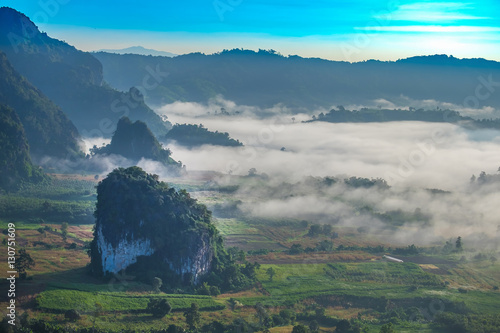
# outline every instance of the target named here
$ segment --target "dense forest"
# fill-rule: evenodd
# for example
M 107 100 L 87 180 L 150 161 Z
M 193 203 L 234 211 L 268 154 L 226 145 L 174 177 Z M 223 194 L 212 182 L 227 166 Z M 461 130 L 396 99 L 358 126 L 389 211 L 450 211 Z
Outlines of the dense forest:
M 147 101 L 155 106 L 178 101 L 191 101 L 203 103 L 210 98 L 220 95 L 240 105 L 255 105 L 261 107 L 271 107 L 280 103 L 294 110 L 302 111 L 319 107 L 329 108 L 333 105 L 367 104 L 379 99 L 386 99 L 396 103 L 401 100 L 404 105 L 412 104 L 411 100 L 432 100 L 463 105 L 465 97 L 473 95 L 478 83 L 500 76 L 500 63 L 481 59 L 458 59 L 452 56 L 440 55 L 416 57 L 387 62 L 374 60 L 353 63 L 295 56 L 283 56 L 275 51 L 232 49 L 209 55 L 198 53 L 182 55 L 173 58 L 148 56 L 129 54 L 122 55 L 100 52 L 93 55 L 103 63 L 104 79 L 117 89 L 126 91 L 130 86 L 140 85 L 144 77 L 143 68 L 149 66 L 169 73 L 168 80 L 161 82 L 158 88 L 148 94 Z M 488 105 L 493 107 L 500 106 L 500 95 L 492 93 L 486 102 L 478 101 L 478 107 Z
M 169 132 L 165 136 L 161 137 L 162 140 L 173 141 L 183 146 L 192 147 L 200 146 L 206 144 L 224 146 L 242 146 L 243 144 L 238 140 L 231 138 L 227 132 L 222 133 L 217 131 L 213 132 L 210 131 L 201 124 L 200 125 L 190 124 L 175 124 Z
M 137 262 L 126 269 L 148 282 L 154 277 L 158 277 L 165 281 L 164 288 L 169 290 L 183 286 L 193 290 L 195 284 L 205 282 L 222 290 L 238 289 L 249 285 L 255 279 L 255 266 L 249 263 L 242 266 L 236 264 L 223 245 L 223 240 L 211 220 L 211 214 L 204 205 L 199 203 L 184 190 L 177 191 L 165 183 L 158 180 L 158 176 L 149 174 L 136 166 L 125 169 L 121 168 L 115 170 L 99 183 L 97 190 L 96 223 L 93 242 L 91 244 L 91 268 L 94 273 L 100 275 L 108 273 L 105 259 L 101 257 L 105 248 L 109 246 L 115 248 L 125 241 L 131 242 L 145 239 L 151 248 L 151 254 L 137 257 Z
M 17 190 L 23 182 L 28 182 L 37 183 L 47 178 L 38 167 L 32 164 L 29 153 L 29 148 L 24 129 L 19 118 L 15 112 L 10 108 L 0 104 L 0 190 Z
M 91 150 L 91 154 L 96 155 L 109 155 L 114 154 L 123 156 L 136 162 L 144 158 L 160 162 L 166 166 L 171 166 L 175 169 L 179 169 L 182 165 L 171 158 L 171 151 L 168 149 L 164 149 L 145 123 L 141 121 L 132 122 L 128 117 L 123 117 L 118 122 L 117 127 L 110 144 L 99 148 L 95 146 Z
M 427 110 L 410 108 L 410 110 L 392 109 L 373 109 L 363 108 L 359 110 L 347 110 L 342 106 L 338 106 L 337 109 L 332 109 L 326 114 L 322 112 L 318 115 L 313 115 L 312 119 L 307 122 L 321 121 L 335 123 L 359 123 L 380 122 L 403 121 L 413 121 L 432 122 L 445 123 L 445 122 L 457 124 L 469 128 L 489 128 L 500 129 L 500 119 L 475 119 L 466 116 L 462 116 L 459 112 L 447 109 L 448 110 Z
M 0 104 L 4 104 L 10 106 L 17 114 L 24 128 L 30 147 L 31 154 L 40 157 L 48 155 L 63 158 L 79 154 L 80 149 L 79 145 L 80 141 L 80 137 L 77 130 L 73 124 L 59 108 L 41 92 L 13 69 L 4 53 L 0 51 Z

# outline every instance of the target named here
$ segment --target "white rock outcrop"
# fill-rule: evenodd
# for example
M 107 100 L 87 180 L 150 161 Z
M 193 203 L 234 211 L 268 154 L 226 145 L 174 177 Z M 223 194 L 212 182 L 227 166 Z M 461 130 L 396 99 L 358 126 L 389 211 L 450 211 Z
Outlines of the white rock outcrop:
M 106 242 L 101 227 L 97 231 L 97 244 L 101 255 L 103 273 L 117 273 L 121 270 L 126 268 L 137 261 L 138 256 L 147 256 L 151 255 L 155 252 L 151 247 L 151 242 L 147 239 L 140 239 L 136 240 L 132 237 L 130 242 L 125 239 L 121 239 L 117 246 L 113 247 L 110 243 Z

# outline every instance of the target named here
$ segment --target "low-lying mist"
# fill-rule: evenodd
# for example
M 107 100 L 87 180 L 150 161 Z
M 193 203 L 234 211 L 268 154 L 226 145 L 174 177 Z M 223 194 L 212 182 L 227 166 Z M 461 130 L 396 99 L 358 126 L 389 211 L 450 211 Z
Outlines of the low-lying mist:
M 238 106 L 233 103 L 219 99 L 206 106 L 190 103 L 175 103 L 161 108 L 159 112 L 168 115 L 173 123 L 201 123 L 210 130 L 228 132 L 230 136 L 243 142 L 245 146 L 234 148 L 211 146 L 189 149 L 176 145 L 169 145 L 175 159 L 180 160 L 191 170 L 212 170 L 231 175 L 247 175 L 252 168 L 266 179 L 266 187 L 240 186 L 237 196 L 247 198 L 238 206 L 242 211 L 253 216 L 304 219 L 320 223 L 331 223 L 355 227 L 367 226 L 393 242 L 405 244 L 433 244 L 452 237 L 462 236 L 478 246 L 486 244 L 484 240 L 497 241 L 500 192 L 498 183 L 472 186 L 469 180 L 473 174 L 478 175 L 482 170 L 494 174 L 500 165 L 497 153 L 500 149 L 500 132 L 492 130 L 470 130 L 448 123 L 402 122 L 374 123 L 348 123 L 338 124 L 322 122 L 301 123 L 311 116 L 307 114 L 291 114 L 279 106 L 272 110 L 259 110 L 255 108 Z M 304 181 L 310 176 L 317 177 L 337 176 L 341 180 L 352 176 L 386 180 L 391 189 L 369 188 L 348 188 L 341 182 L 321 190 Z M 388 229 L 384 216 L 399 211 L 406 215 L 421 212 L 426 218 L 420 222 L 416 217 L 411 223 L 401 219 L 397 229 Z M 292 184 L 292 189 L 283 187 L 283 183 Z M 220 179 L 218 183 L 227 184 L 226 179 Z M 220 107 L 227 113 L 221 115 Z M 484 113 L 492 110 L 479 110 Z
M 239 106 L 219 98 L 207 106 L 190 103 L 174 103 L 161 108 L 158 112 L 167 115 L 173 123 L 202 124 L 210 130 L 225 132 L 244 143 L 244 147 L 227 147 L 206 145 L 196 148 L 164 143 L 173 152 L 172 157 L 186 165 L 189 179 L 189 171 L 216 171 L 219 175 L 214 181 L 220 186 L 237 185 L 238 189 L 230 200 L 238 201 L 237 210 L 245 215 L 266 218 L 304 219 L 314 223 L 325 223 L 366 229 L 391 243 L 428 245 L 439 243 L 452 237 L 462 236 L 471 244 L 480 247 L 497 247 L 500 210 L 500 181 L 471 184 L 470 177 L 484 171 L 495 175 L 500 164 L 497 154 L 500 149 L 500 130 L 471 130 L 447 123 L 403 122 L 371 123 L 345 123 L 339 124 L 323 122 L 303 123 L 311 114 L 290 114 L 286 108 L 278 106 L 274 109 L 260 110 L 254 107 Z M 84 162 L 84 169 L 104 175 L 117 167 L 137 164 L 122 157 L 113 156 L 95 156 Z M 138 165 L 147 171 L 168 180 L 174 176 L 160 163 L 142 159 Z M 388 188 L 377 186 L 350 186 L 343 180 L 351 177 L 386 180 Z M 45 164 L 68 170 L 76 168 L 71 161 L 48 160 Z M 84 140 L 88 150 L 94 145 L 101 146 L 109 141 L 97 138 Z M 333 182 L 324 177 L 336 177 Z

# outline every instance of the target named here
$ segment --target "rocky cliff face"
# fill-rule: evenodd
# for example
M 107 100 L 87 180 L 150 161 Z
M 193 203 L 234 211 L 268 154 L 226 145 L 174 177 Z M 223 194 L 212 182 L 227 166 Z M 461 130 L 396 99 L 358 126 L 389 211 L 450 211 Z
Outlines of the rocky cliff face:
M 155 276 L 160 276 L 162 272 L 166 274 L 176 274 L 184 281 L 198 283 L 201 277 L 210 272 L 219 240 L 216 229 L 211 223 L 211 216 L 204 206 L 199 204 L 184 191 L 177 191 L 166 184 L 158 181 L 157 176 L 147 174 L 137 166 L 126 169 L 116 169 L 97 186 L 98 197 L 96 215 L 95 238 L 91 245 L 91 256 L 93 271 L 103 274 L 116 273 L 142 261 L 147 263 L 141 269 L 154 271 Z
M 168 258 L 164 259 L 171 269 L 179 275 L 184 276 L 191 276 L 196 284 L 203 275 L 209 272 L 214 254 L 214 252 L 210 245 L 210 244 L 207 234 L 198 239 L 198 244 L 193 244 L 192 251 L 188 254 L 184 256 L 180 256 L 176 261 L 172 261 Z
M 96 237 L 102 265 L 102 269 L 105 274 L 110 273 L 116 274 L 137 262 L 139 256 L 151 256 L 157 252 L 153 247 L 150 239 L 134 239 L 132 234 L 130 241 L 126 237 L 122 238 L 115 247 L 105 236 L 102 229 L 97 230 Z M 199 242 L 189 253 L 179 256 L 175 256 L 175 259 L 167 257 L 163 258 L 164 263 L 173 271 L 182 277 L 187 276 L 192 277 L 194 283 L 197 283 L 202 276 L 209 272 L 214 252 L 211 248 L 207 237 L 202 237 Z
M 108 242 L 101 228 L 97 232 L 97 242 L 99 250 L 101 254 L 102 270 L 106 273 L 117 273 L 136 262 L 139 256 L 149 256 L 155 252 L 151 247 L 151 242 L 147 239 L 136 240 L 132 238 L 130 241 L 123 239 L 115 246 Z

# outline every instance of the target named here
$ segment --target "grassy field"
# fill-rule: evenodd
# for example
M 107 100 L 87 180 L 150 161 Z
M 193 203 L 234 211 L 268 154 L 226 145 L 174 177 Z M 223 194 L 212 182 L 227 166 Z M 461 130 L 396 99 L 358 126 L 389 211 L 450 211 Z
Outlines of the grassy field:
M 44 290 L 36 299 L 39 309 L 57 312 L 62 312 L 72 309 L 76 309 L 82 313 L 91 313 L 96 311 L 96 307 L 99 306 L 102 312 L 145 312 L 148 301 L 152 298 L 164 298 L 168 300 L 172 306 L 173 311 L 183 311 L 188 309 L 193 302 L 197 303 L 202 311 L 224 309 L 226 305 L 217 302 L 209 296 L 172 295 L 140 294 L 134 295 L 134 294 L 119 292 L 96 292 L 62 289 Z

